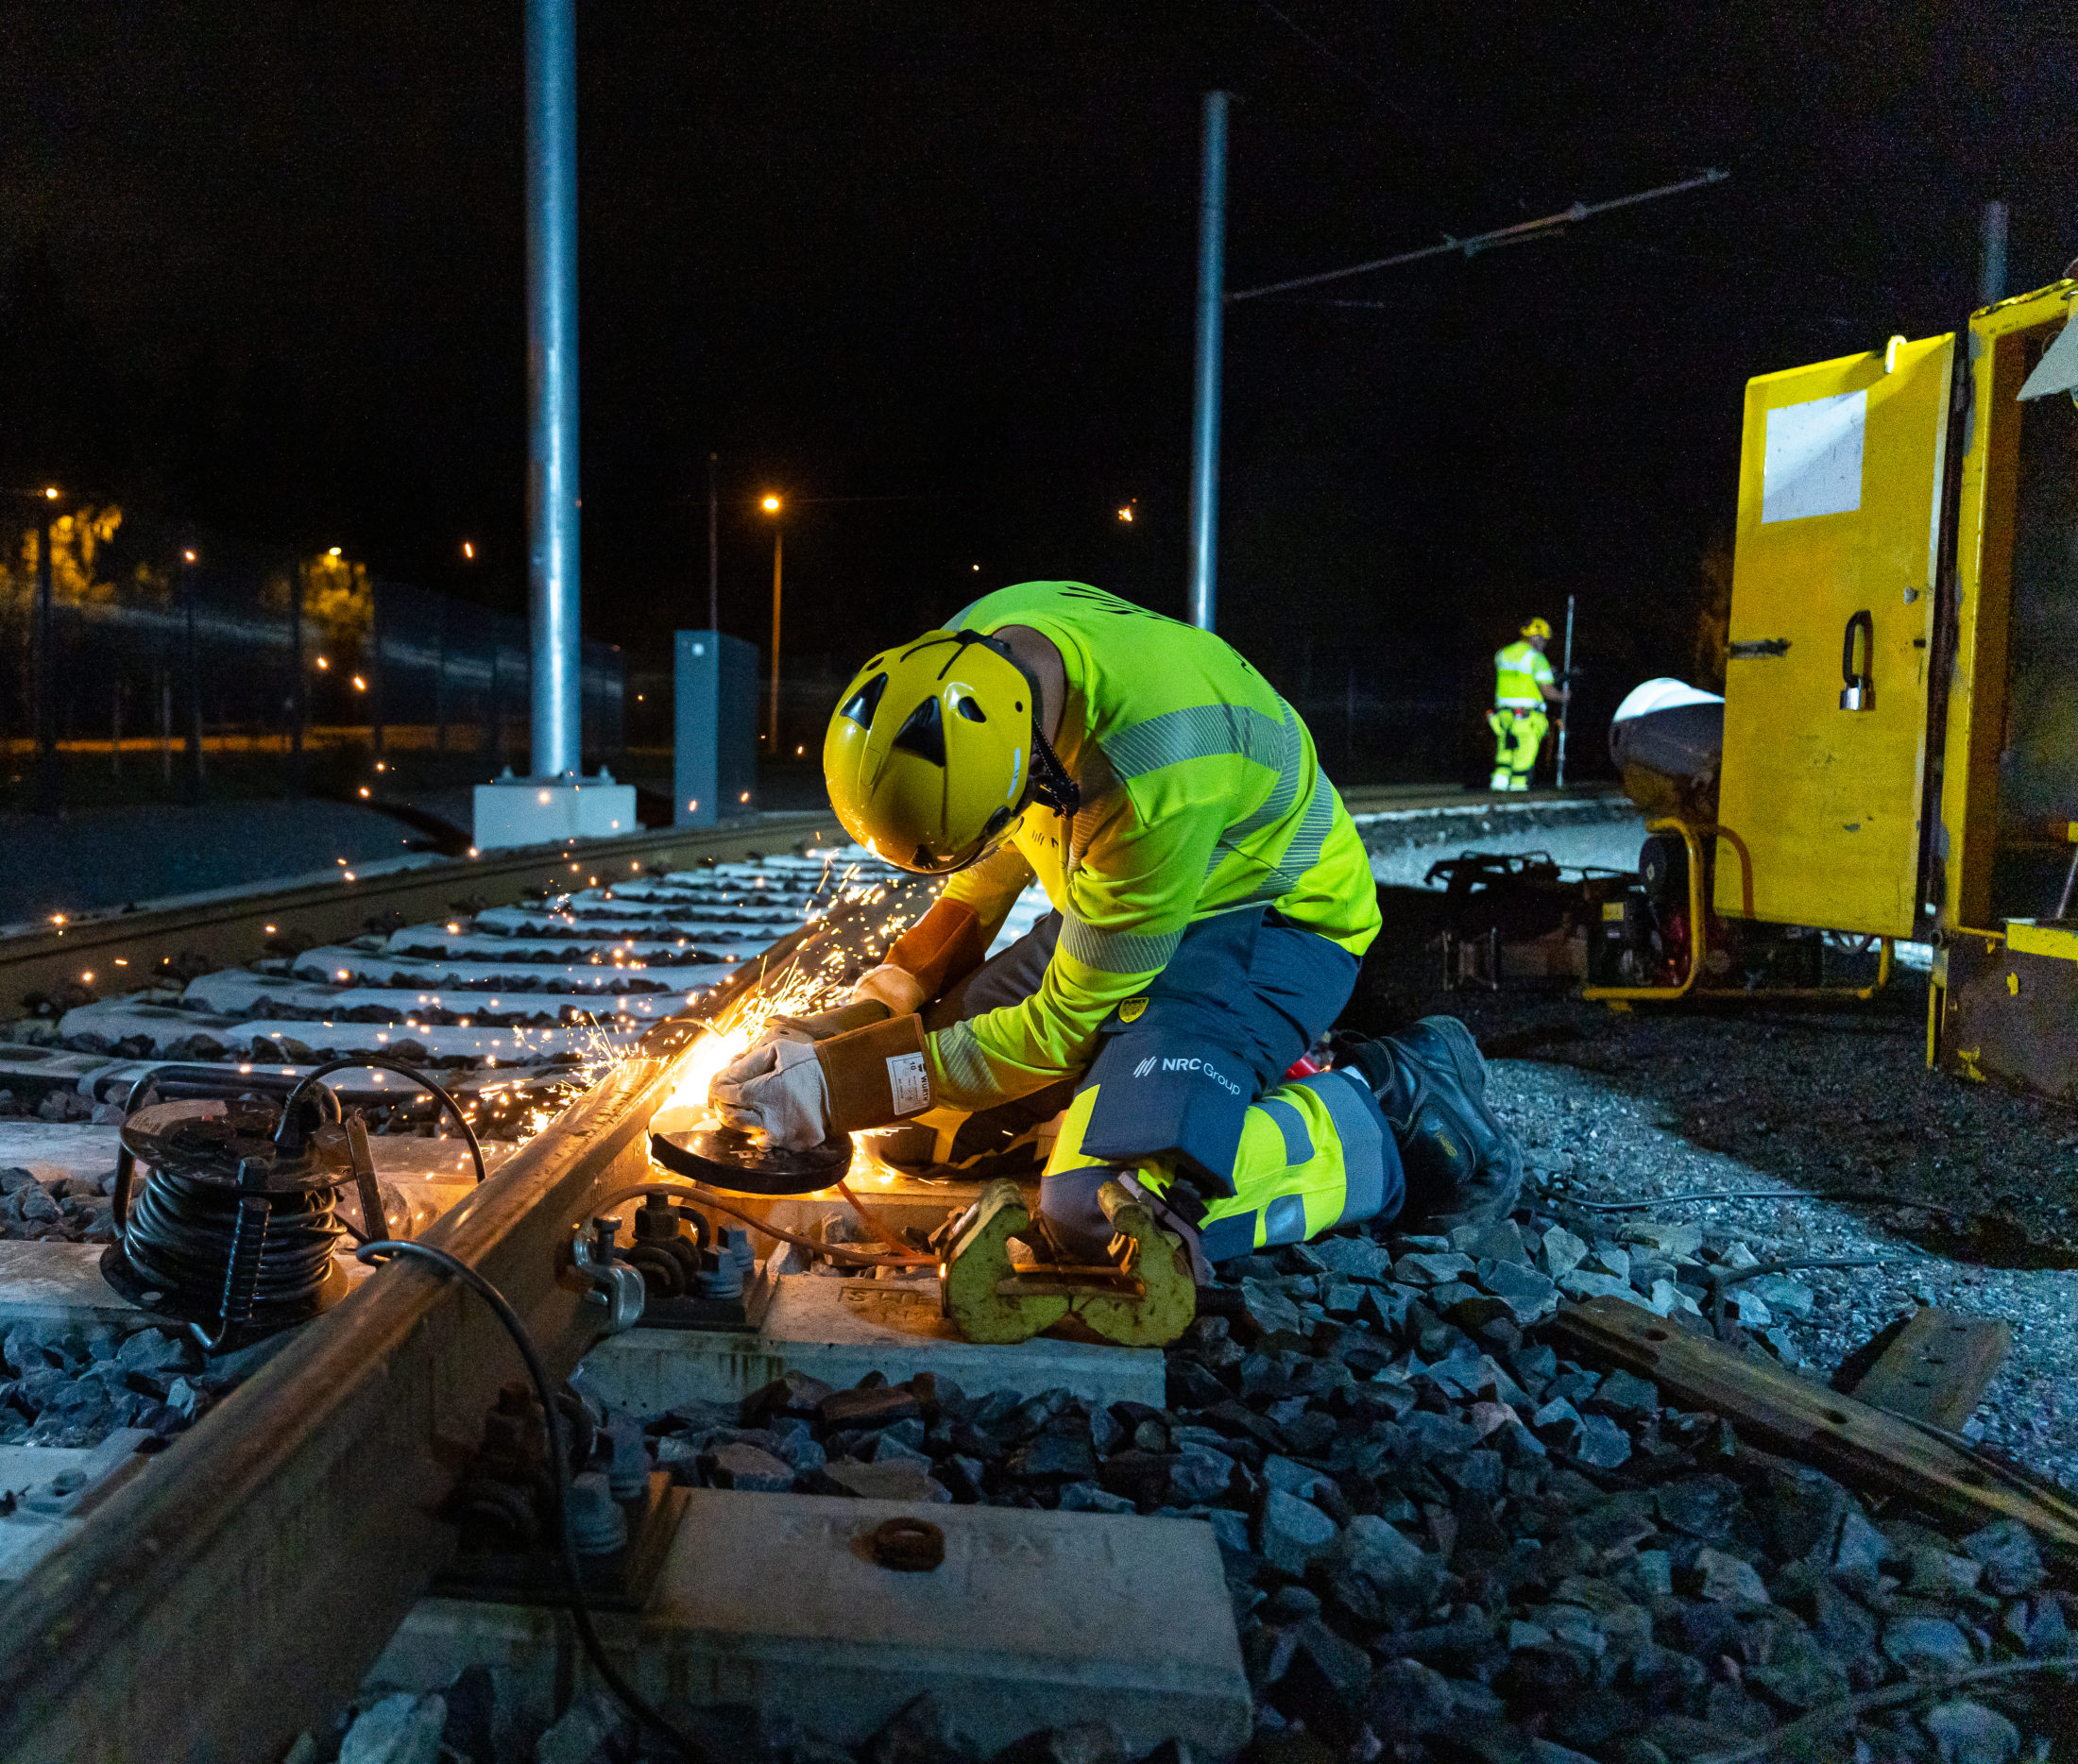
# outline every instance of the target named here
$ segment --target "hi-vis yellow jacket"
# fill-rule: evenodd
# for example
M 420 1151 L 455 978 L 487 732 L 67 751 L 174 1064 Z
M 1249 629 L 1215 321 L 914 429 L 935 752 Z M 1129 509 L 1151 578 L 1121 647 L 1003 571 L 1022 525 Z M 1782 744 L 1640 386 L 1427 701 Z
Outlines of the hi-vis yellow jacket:
M 1497 674 L 1495 703 L 1498 708 L 1541 708 L 1545 702 L 1541 687 L 1553 682 L 1555 675 L 1548 658 L 1524 637 L 1505 647 L 1493 657 Z
M 1056 753 L 1081 788 L 1081 808 L 1070 822 L 1042 805 L 1029 806 L 998 850 L 948 880 L 944 898 L 966 904 L 979 919 L 983 944 L 992 940 L 1016 897 L 1035 876 L 1064 918 L 1059 942 L 1040 990 L 1029 999 L 950 1026 L 927 1039 L 933 1097 L 969 1111 L 1036 1090 L 1087 1065 L 1105 1018 L 1164 970 L 1190 924 L 1227 911 L 1268 907 L 1361 957 L 1381 924 L 1368 854 L 1300 718 L 1223 639 L 1079 583 L 1031 582 L 988 594 L 946 623 L 986 634 L 1015 624 L 1041 631 L 1062 654 L 1067 691 Z

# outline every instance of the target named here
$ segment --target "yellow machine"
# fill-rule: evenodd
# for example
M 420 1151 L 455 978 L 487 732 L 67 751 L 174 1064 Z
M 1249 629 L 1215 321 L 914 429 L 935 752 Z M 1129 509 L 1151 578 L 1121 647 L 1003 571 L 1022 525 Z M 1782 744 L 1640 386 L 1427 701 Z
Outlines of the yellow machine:
M 1739 861 L 1711 864 L 1711 919 L 1934 942 L 1928 1061 L 2078 1101 L 2078 923 L 2069 918 L 2078 869 L 2078 361 L 2077 281 L 2069 280 L 1987 307 L 1955 332 L 1754 379 L 1746 390 L 1717 823 L 1737 840 Z

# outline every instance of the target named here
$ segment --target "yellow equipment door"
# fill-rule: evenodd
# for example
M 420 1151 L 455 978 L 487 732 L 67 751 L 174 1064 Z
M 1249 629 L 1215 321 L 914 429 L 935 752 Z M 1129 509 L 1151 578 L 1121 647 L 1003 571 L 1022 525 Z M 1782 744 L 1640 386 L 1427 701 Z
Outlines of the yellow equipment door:
M 1751 855 L 1752 918 L 1851 932 L 1905 937 L 1914 929 L 1927 736 L 1928 679 L 1954 338 L 1950 334 L 1751 380 L 1746 392 L 1729 633 L 1719 821 Z M 1742 871 L 1731 840 L 1720 840 L 1715 887 L 1718 912 L 1744 916 Z

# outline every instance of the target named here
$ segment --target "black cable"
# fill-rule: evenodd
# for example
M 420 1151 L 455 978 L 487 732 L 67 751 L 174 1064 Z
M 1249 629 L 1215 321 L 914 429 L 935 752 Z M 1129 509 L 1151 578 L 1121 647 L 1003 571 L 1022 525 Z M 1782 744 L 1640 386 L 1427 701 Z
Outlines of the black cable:
M 131 1083 L 122 1107 L 126 1116 L 135 1111 L 147 1086 L 176 1077 L 197 1086 L 206 1083 L 228 1100 L 247 1092 L 292 1094 L 301 1080 L 284 1082 L 284 1074 L 254 1070 L 242 1073 L 225 1065 L 196 1065 L 192 1062 L 164 1061 L 152 1064 Z M 341 1119 L 340 1105 L 329 1089 L 321 1087 L 321 1097 L 330 1104 L 332 1121 Z
M 123 1250 L 142 1285 L 179 1297 L 191 1311 L 213 1310 L 226 1289 L 227 1261 L 242 1204 L 257 1192 L 193 1179 L 176 1171 L 159 1168 L 133 1201 L 124 1230 Z M 255 1279 L 247 1298 L 249 1327 L 264 1331 L 302 1322 L 318 1314 L 320 1294 L 331 1269 L 336 1224 L 332 1188 L 294 1192 L 261 1191 L 267 1210 L 264 1236 L 253 1253 Z
M 485 1169 L 481 1146 L 471 1125 L 451 1094 L 420 1071 L 388 1055 L 370 1054 L 336 1059 L 315 1066 L 299 1080 L 281 1106 L 284 1122 L 290 1119 L 295 1105 L 300 1101 L 305 1089 L 331 1073 L 349 1069 L 381 1069 L 395 1072 L 420 1084 L 441 1103 L 455 1121 L 474 1161 L 477 1185 L 485 1180 Z
M 562 1422 L 550 1380 L 524 1323 L 497 1287 L 476 1269 L 448 1252 L 424 1243 L 376 1239 L 356 1249 L 357 1260 L 375 1266 L 383 1255 L 403 1254 L 421 1257 L 461 1281 L 485 1302 L 515 1344 L 545 1414 L 553 1474 L 554 1535 L 561 1546 L 556 1553 L 568 1585 L 572 1620 L 586 1654 L 601 1679 L 635 1717 L 697 1764 L 708 1764 L 712 1755 L 658 1712 L 623 1677 L 605 1652 L 586 1597 L 578 1557 L 568 1525 L 569 1465 Z

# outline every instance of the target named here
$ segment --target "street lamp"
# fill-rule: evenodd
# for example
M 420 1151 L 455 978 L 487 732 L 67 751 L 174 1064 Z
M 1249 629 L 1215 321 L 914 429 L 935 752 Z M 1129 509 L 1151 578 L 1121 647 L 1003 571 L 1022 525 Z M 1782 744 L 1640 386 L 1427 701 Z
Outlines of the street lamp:
M 774 517 L 775 547 L 774 551 L 770 704 L 768 721 L 768 749 L 775 757 L 778 750 L 782 586 L 782 550 L 783 529 L 777 517 L 782 510 L 782 500 L 777 494 L 767 493 L 761 500 L 760 506 L 764 513 Z
M 53 614 L 54 576 L 52 515 L 60 492 L 57 486 L 44 487 L 39 511 L 39 538 L 35 620 L 36 679 L 36 740 L 35 794 L 38 812 L 54 817 L 61 813 L 61 776 L 56 743 L 55 670 Z

